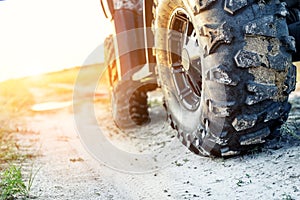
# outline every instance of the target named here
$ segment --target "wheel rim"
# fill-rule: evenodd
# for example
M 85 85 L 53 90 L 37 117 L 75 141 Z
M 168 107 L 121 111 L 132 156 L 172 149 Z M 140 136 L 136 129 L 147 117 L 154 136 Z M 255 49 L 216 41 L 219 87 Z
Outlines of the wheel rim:
M 199 46 L 195 30 L 192 22 L 186 11 L 182 9 L 177 9 L 171 14 L 171 19 L 169 24 L 168 43 L 169 62 L 171 63 L 171 72 L 174 84 L 176 88 L 178 99 L 185 108 L 189 110 L 195 110 L 199 107 L 200 103 L 202 88 L 202 73 Z

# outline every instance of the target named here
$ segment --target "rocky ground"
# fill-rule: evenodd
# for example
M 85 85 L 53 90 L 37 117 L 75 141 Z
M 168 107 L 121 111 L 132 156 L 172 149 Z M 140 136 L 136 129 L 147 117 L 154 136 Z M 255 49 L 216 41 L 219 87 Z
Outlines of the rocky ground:
M 249 154 L 227 159 L 216 159 L 200 157 L 191 153 L 176 140 L 172 131 L 165 122 L 165 113 L 160 103 L 152 106 L 151 111 L 152 121 L 148 126 L 125 132 L 118 129 L 112 121 L 108 95 L 100 92 L 93 104 L 86 99 L 75 102 L 75 106 L 60 95 L 60 104 L 43 104 L 53 108 L 48 110 L 41 105 L 34 107 L 36 111 L 23 119 L 27 122 L 26 129 L 18 135 L 20 145 L 25 147 L 25 151 L 31 151 L 36 157 L 26 162 L 27 168 L 38 172 L 33 185 L 32 196 L 38 199 L 105 199 L 124 199 L 128 200 L 155 199 L 300 199 L 300 132 L 299 128 L 300 118 L 300 92 L 297 91 L 291 95 L 290 101 L 293 106 L 288 122 L 284 127 L 282 136 L 276 141 L 268 142 L 264 147 L 255 149 Z M 79 139 L 91 133 L 95 127 L 102 129 L 103 136 L 115 149 L 106 148 L 106 143 L 99 140 L 99 146 L 103 145 L 97 156 L 88 153 L 93 148 L 84 148 L 88 144 Z M 94 108 L 96 121 L 90 121 L 84 114 L 89 105 Z M 83 131 L 79 127 L 77 115 L 81 115 L 83 121 L 88 120 Z M 40 100 L 43 92 L 32 88 L 31 93 Z M 133 160 L 125 160 L 129 154 L 138 157 Z M 154 99 L 159 97 L 159 92 L 151 94 Z M 114 154 L 116 152 L 126 152 L 120 155 Z M 97 158 L 103 158 L 97 162 Z M 78 112 L 73 113 L 76 108 Z M 151 160 L 146 158 L 156 158 Z
M 300 104 L 298 95 L 294 94 L 291 99 L 294 106 L 285 133 L 279 141 L 247 155 L 226 159 L 215 159 L 199 157 L 189 152 L 177 142 L 177 138 L 172 138 L 172 132 L 146 129 L 147 134 L 154 134 L 156 141 L 163 141 L 167 143 L 171 143 L 185 153 L 173 157 L 173 159 L 168 157 L 167 163 L 158 163 L 159 170 L 137 174 L 130 172 L 122 172 L 122 165 L 116 166 L 112 163 L 105 165 L 97 161 L 88 153 L 81 143 L 77 132 L 76 132 L 73 113 L 70 107 L 47 113 L 36 114 L 28 119 L 30 129 L 37 133 L 38 156 L 33 162 L 35 168 L 40 168 L 35 181 L 33 193 L 41 199 L 290 199 L 300 199 L 300 140 L 290 132 L 299 134 L 299 120 Z M 142 153 L 147 150 L 164 149 L 164 154 L 173 154 L 174 152 L 167 150 L 162 143 L 151 143 L 148 136 L 144 141 L 139 137 L 130 136 L 118 132 L 111 119 L 108 104 L 97 102 L 97 112 L 98 122 L 111 142 L 123 150 L 132 153 Z M 150 126 L 165 126 L 159 122 L 156 122 Z M 103 152 L 104 155 L 110 152 Z

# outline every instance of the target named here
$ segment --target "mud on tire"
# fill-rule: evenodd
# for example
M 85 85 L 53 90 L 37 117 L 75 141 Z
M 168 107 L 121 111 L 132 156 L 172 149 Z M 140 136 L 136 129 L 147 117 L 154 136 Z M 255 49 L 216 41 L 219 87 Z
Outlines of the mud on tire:
M 193 1 L 181 0 L 160 0 L 156 6 L 155 33 L 156 55 L 158 63 L 159 80 L 164 93 L 170 123 L 177 131 L 182 142 L 194 152 L 206 156 L 232 156 L 250 149 L 255 145 L 263 143 L 268 136 L 275 131 L 287 118 L 290 107 L 288 100 L 289 94 L 295 89 L 296 71 L 292 63 L 291 53 L 295 50 L 294 41 L 289 35 L 285 18 L 287 14 L 285 3 L 273 0 L 268 1 L 240 0 L 197 0 Z M 192 37 L 195 32 L 195 45 L 199 47 L 199 59 L 189 59 L 190 63 L 189 68 L 184 61 L 181 40 L 184 29 L 190 22 L 193 26 L 194 32 L 187 30 L 188 37 Z M 198 69 L 199 73 L 191 73 L 191 67 Z M 193 88 L 189 91 L 183 90 L 182 84 L 187 88 Z M 168 31 L 169 29 L 176 30 L 179 34 Z M 185 105 L 190 100 L 190 106 Z

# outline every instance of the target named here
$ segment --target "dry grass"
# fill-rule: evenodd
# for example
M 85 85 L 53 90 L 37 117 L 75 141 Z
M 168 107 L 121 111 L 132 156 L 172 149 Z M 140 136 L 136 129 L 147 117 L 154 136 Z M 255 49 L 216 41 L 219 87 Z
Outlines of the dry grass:
M 57 72 L 31 77 L 9 80 L 4 82 L 0 82 L 0 199 L 26 199 L 29 197 L 30 189 L 34 179 L 35 175 L 31 172 L 28 178 L 28 183 L 24 183 L 24 178 L 22 174 L 23 169 L 22 166 L 16 167 L 15 164 L 18 163 L 28 162 L 28 159 L 36 156 L 27 152 L 23 152 L 21 148 L 16 135 L 27 133 L 26 122 L 22 122 L 26 116 L 32 115 L 31 107 L 36 103 L 40 103 L 48 101 L 72 100 L 74 85 L 79 83 L 79 85 L 84 87 L 90 84 L 98 81 L 99 73 L 102 69 L 104 65 L 93 65 L 83 68 L 78 67 Z M 18 127 L 21 123 L 23 127 L 20 131 Z M 103 82 L 108 81 L 104 79 Z
M 77 67 L 71 69 L 67 69 L 62 71 L 55 72 L 33 77 L 26 79 L 26 85 L 32 89 L 37 89 L 40 94 L 41 98 L 35 97 L 35 100 L 39 103 L 45 101 L 72 100 L 73 90 L 75 85 L 85 86 L 97 81 L 99 72 L 103 67 L 102 63 L 101 64 L 93 65 L 87 66 L 83 68 Z
M 19 123 L 20 117 L 25 115 L 28 111 L 30 106 L 35 102 L 32 95 L 23 83 L 23 80 L 10 80 L 0 84 L 0 144 L 0 164 L 9 162 L 18 159 L 19 156 L 16 150 L 15 142 L 13 141 L 12 136 L 15 130 L 14 124 Z
M 0 111 L 1 115 L 6 114 L 10 114 L 8 115 L 15 114 L 21 115 L 28 107 L 34 103 L 34 100 L 32 95 L 24 83 L 23 80 L 10 80 L 0 84 Z
M 99 75 L 99 71 L 104 67 L 100 64 L 98 65 L 93 65 L 82 68 L 79 67 L 32 77 L 10 80 L 0 83 L 0 164 L 7 161 L 19 158 L 16 152 L 15 143 L 11 136 L 16 130 L 16 124 L 21 124 L 24 116 L 33 115 L 29 108 L 36 103 L 41 103 L 47 101 L 72 100 L 73 90 L 74 85 L 80 72 L 80 78 L 79 82 L 82 86 L 90 84 L 93 81 L 97 81 Z M 54 85 L 64 85 L 68 87 L 57 87 Z

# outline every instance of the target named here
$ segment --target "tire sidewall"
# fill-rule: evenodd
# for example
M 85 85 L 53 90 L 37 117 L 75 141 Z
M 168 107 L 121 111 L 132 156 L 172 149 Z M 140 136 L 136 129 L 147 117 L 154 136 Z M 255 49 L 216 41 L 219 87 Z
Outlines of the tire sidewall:
M 172 122 L 175 126 L 175 128 L 186 133 L 190 134 L 199 128 L 199 125 L 202 124 L 200 119 L 204 108 L 204 100 L 203 95 L 201 96 L 200 103 L 197 108 L 193 110 L 189 110 L 182 104 L 179 96 L 177 92 L 173 77 L 171 71 L 172 66 L 169 58 L 167 37 L 169 25 L 172 15 L 177 9 L 183 9 L 191 19 L 193 22 L 193 15 L 181 0 L 176 0 L 171 2 L 166 0 L 160 1 L 156 12 L 161 14 L 157 17 L 155 24 L 155 44 L 159 44 L 158 48 L 159 56 L 157 56 L 158 70 L 159 79 L 161 80 L 161 84 L 164 94 L 166 102 L 168 114 L 172 118 Z M 205 93 L 205 88 L 203 87 L 202 93 Z M 202 82 L 204 81 L 202 77 Z

